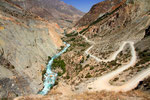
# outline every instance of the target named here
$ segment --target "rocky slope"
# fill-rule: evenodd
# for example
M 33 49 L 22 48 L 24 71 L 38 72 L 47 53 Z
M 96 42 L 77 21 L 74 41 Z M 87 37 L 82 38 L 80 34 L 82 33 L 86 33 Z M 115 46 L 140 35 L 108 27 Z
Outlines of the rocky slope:
M 88 42 L 81 36 L 83 35 L 87 37 L 87 38 L 96 43 L 93 47 L 89 52 L 93 55 L 101 59 L 107 59 L 113 52 L 117 51 L 121 44 L 125 41 L 134 41 L 136 50 L 138 58 L 136 65 L 126 70 L 120 74 L 115 78 L 111 84 L 119 85 L 124 83 L 132 78 L 140 72 L 144 70 L 149 67 L 150 56 L 149 55 L 149 37 L 150 15 L 150 9 L 149 4 L 150 4 L 149 0 L 143 0 L 145 1 L 137 0 L 107 0 L 103 2 L 95 5 L 94 5 L 90 11 L 86 14 L 79 21 L 76 25 L 74 32 L 66 35 L 67 38 L 63 38 L 64 40 L 71 44 L 71 46 L 66 53 L 61 56 L 61 60 L 62 58 L 66 64 L 66 73 L 59 76 L 59 82 L 65 82 L 70 85 L 73 92 L 82 93 L 83 86 L 89 83 L 96 79 L 95 77 L 99 77 L 116 69 L 124 65 L 128 64 L 131 58 L 130 49 L 128 44 L 123 51 L 119 55 L 116 60 L 107 63 L 103 62 L 98 62 L 93 59 L 89 55 L 85 55 L 85 51 L 90 47 L 90 43 L 86 43 Z M 102 9 L 102 4 L 105 4 L 106 10 Z M 127 97 L 123 99 L 129 99 L 128 93 L 126 93 Z M 81 82 L 81 87 L 77 87 Z M 138 99 L 137 95 L 136 97 L 132 99 Z M 95 95 L 99 95 L 96 92 Z M 60 90 L 59 92 L 63 94 Z M 86 94 L 85 96 L 89 97 Z M 143 87 L 143 83 L 141 87 Z M 59 86 L 55 88 L 59 88 Z M 147 80 L 146 81 L 148 84 Z
M 114 1 L 108 0 L 104 0 L 106 1 L 97 4 L 93 6 L 89 12 L 83 16 L 76 25 L 76 29 L 77 29 L 79 33 L 84 35 L 93 41 L 95 41 L 96 45 L 94 47 L 90 52 L 94 55 L 100 58 L 107 58 L 111 53 L 115 51 L 119 48 L 118 45 L 124 41 L 131 41 L 135 42 L 136 51 L 138 56 L 138 60 L 136 65 L 131 68 L 128 69 L 114 79 L 117 85 L 119 84 L 119 82 L 123 84 L 141 71 L 149 67 L 150 57 L 150 50 L 149 46 L 150 40 L 149 34 L 150 20 L 150 5 L 149 7 L 150 1 L 148 0 L 141 1 L 139 0 L 112 0 Z M 109 68 L 111 71 L 112 66 L 117 65 L 118 61 L 119 60 L 115 61 L 110 65 L 106 64 Z M 147 84 L 149 80 L 147 79 L 139 86 L 140 88 L 141 86 L 144 91 L 144 83 Z M 96 71 L 90 72 L 90 77 L 94 75 L 95 74 L 92 74 L 97 72 Z M 126 55 L 125 59 L 130 58 L 129 54 L 127 55 Z M 126 79 L 121 79 L 124 77 Z M 108 71 L 105 72 L 108 73 Z
M 62 42 L 59 35 L 58 34 L 59 28 L 55 27 L 57 23 L 52 23 L 50 24 L 39 17 L 22 9 L 19 7 L 5 0 L 0 0 L 0 98 L 8 98 L 15 97 L 17 96 L 31 94 L 29 93 L 36 94 L 43 87 L 42 76 L 42 72 L 45 68 L 47 62 L 48 56 L 50 56 L 54 55 L 63 43 Z
M 149 16 L 149 11 L 150 7 L 148 6 L 149 2 L 148 0 L 141 1 L 137 0 L 123 0 L 119 3 L 115 0 L 113 1 L 117 3 L 112 3 L 114 5 L 105 9 L 107 9 L 107 11 L 103 10 L 105 12 L 99 12 L 99 10 L 96 11 L 95 5 L 88 14 L 86 14 L 77 24 L 77 29 L 81 30 L 80 33 L 85 35 L 91 39 L 92 39 L 95 41 L 100 41 L 96 44 L 98 44 L 96 48 L 98 48 L 98 51 L 103 51 L 105 48 L 115 44 L 117 45 L 116 43 L 127 40 L 131 40 L 136 42 L 141 40 L 145 35 L 145 30 L 149 27 L 150 23 Z M 96 7 L 100 9 L 102 4 L 107 4 L 108 1 L 107 0 L 103 2 L 96 5 Z M 91 14 L 91 12 L 95 12 L 97 14 Z M 86 18 L 92 21 L 87 21 L 85 20 Z M 101 43 L 103 44 L 99 48 L 98 47 Z M 109 44 L 106 47 L 105 43 Z M 112 50 L 115 50 L 114 47 L 112 47 Z M 108 7 L 110 5 L 111 3 L 108 3 Z M 86 25 L 84 24 L 79 24 L 82 23 L 86 23 Z M 93 17 L 87 17 L 91 15 Z
M 89 12 L 84 15 L 76 24 L 76 26 L 78 26 L 79 27 L 88 25 L 94 21 L 99 17 L 103 16 L 106 12 L 114 6 L 120 3 L 122 1 L 120 0 L 106 0 L 104 1 L 94 5 Z
M 117 51 L 123 41 L 134 41 L 136 50 L 138 56 L 136 65 L 131 67 L 115 77 L 115 79 L 110 81 L 110 84 L 114 85 L 118 85 L 123 84 L 137 74 L 142 71 L 149 67 L 150 59 L 150 38 L 149 34 L 150 18 L 150 1 L 148 0 L 105 0 L 105 1 L 97 4 L 93 6 L 91 10 L 77 22 L 74 32 L 65 35 L 67 36 L 62 39 L 71 45 L 71 46 L 66 53 L 65 53 L 59 58 L 54 62 L 54 70 L 60 74 L 57 81 L 58 83 L 46 97 L 39 96 L 37 97 L 33 96 L 21 97 L 15 100 L 28 99 L 46 99 L 51 97 L 53 99 L 60 99 L 60 98 L 65 100 L 74 98 L 78 100 L 87 99 L 119 99 L 126 100 L 131 99 L 135 100 L 140 99 L 150 99 L 149 95 L 142 90 L 149 90 L 149 78 L 145 79 L 136 89 L 139 90 L 131 90 L 130 92 L 122 93 L 115 93 L 105 91 L 88 93 L 83 93 L 84 87 L 87 84 L 96 80 L 96 77 L 99 77 L 107 73 L 111 72 L 124 65 L 128 64 L 131 58 L 130 48 L 128 44 L 124 49 L 118 56 L 116 60 L 107 63 L 103 62 L 98 62 L 93 59 L 88 55 L 85 55 L 85 51 L 89 48 L 91 44 L 86 41 L 82 35 L 86 36 L 87 38 L 95 43 L 93 47 L 89 52 L 93 55 L 99 58 L 103 59 L 107 59 L 113 52 Z M 61 62 L 65 62 L 65 66 L 61 66 Z M 61 74 L 63 70 L 64 74 Z M 81 87 L 77 87 L 81 85 Z
M 11 0 L 11 1 L 27 10 L 28 11 L 32 12 L 36 14 L 49 21 L 54 21 L 58 23 L 62 28 L 66 27 L 68 28 L 72 26 L 77 20 L 81 18 L 81 15 L 82 17 L 84 13 L 78 10 L 70 5 L 68 5 L 63 2 L 59 0 Z

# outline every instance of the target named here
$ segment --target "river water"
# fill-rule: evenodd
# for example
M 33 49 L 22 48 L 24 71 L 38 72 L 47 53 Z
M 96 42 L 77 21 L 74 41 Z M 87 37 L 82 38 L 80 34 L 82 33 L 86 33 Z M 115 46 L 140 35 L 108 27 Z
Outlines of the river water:
M 70 46 L 70 44 L 67 44 L 65 41 L 64 43 L 66 46 L 64 49 L 52 57 L 50 61 L 49 61 L 46 69 L 46 73 L 44 75 L 44 87 L 42 91 L 37 94 L 45 95 L 49 92 L 52 86 L 54 86 L 57 76 L 57 73 L 52 72 L 51 68 L 54 60 L 55 59 L 65 52 L 66 52 L 66 51 Z

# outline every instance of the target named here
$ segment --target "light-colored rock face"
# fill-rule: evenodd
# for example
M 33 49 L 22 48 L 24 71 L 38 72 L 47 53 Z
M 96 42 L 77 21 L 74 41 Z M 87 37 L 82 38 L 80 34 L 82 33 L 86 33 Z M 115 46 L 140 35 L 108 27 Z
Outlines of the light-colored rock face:
M 54 55 L 59 47 L 63 44 L 59 36 L 56 31 L 58 31 L 60 27 L 54 27 L 56 26 L 55 22 L 50 24 L 46 22 L 39 18 L 38 17 L 26 12 L 23 10 L 15 6 L 10 4 L 3 0 L 1 0 L 0 3 L 0 97 L 14 97 L 18 95 L 28 94 L 33 93 L 37 93 L 42 87 L 43 86 L 42 77 L 43 66 L 46 66 L 46 64 L 48 57 Z

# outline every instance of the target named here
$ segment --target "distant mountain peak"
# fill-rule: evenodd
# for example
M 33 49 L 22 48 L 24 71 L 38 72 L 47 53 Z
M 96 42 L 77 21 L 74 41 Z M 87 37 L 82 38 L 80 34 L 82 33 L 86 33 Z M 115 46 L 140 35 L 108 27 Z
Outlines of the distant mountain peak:
M 58 23 L 60 26 L 60 27 L 64 28 L 73 26 L 74 23 L 84 15 L 84 13 L 82 12 L 70 5 L 65 4 L 63 1 L 57 0 L 10 0 L 14 3 L 20 6 L 28 11 L 29 11 L 36 14 L 41 17 L 49 21 L 53 21 Z

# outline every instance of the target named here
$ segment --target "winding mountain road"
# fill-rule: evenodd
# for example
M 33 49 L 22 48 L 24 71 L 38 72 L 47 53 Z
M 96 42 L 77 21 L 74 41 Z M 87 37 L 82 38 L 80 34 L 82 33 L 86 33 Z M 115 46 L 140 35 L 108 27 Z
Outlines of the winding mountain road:
M 94 44 L 88 48 L 85 52 L 85 54 L 89 55 L 98 62 L 107 62 L 105 63 L 115 60 L 118 54 L 123 50 L 127 43 L 128 44 L 129 44 L 131 48 L 129 49 L 131 49 L 131 53 L 132 57 L 129 63 L 128 64 L 121 67 L 113 71 L 102 76 L 97 78 L 96 80 L 92 82 L 87 84 L 87 89 L 90 91 L 99 91 L 103 90 L 119 92 L 120 91 L 125 92 L 133 89 L 137 86 L 139 82 L 143 80 L 145 78 L 149 76 L 150 76 L 150 68 L 148 68 L 144 70 L 135 76 L 130 80 L 125 83 L 124 85 L 118 86 L 114 86 L 109 83 L 110 80 L 114 78 L 122 72 L 130 67 L 135 65 L 136 63 L 137 58 L 135 49 L 134 44 L 135 43 L 131 41 L 127 41 L 123 42 L 123 43 L 117 51 L 112 54 L 112 56 L 111 56 L 107 59 L 106 60 L 102 60 L 95 56 L 89 53 L 90 50 L 94 47 L 95 43 L 92 41 L 88 40 L 88 38 L 82 35 L 81 35 L 85 40 L 91 44 Z

